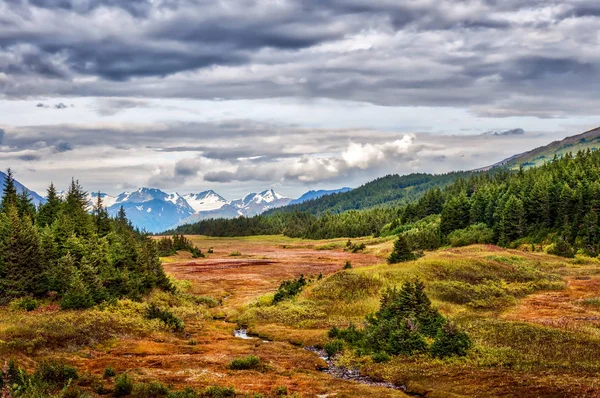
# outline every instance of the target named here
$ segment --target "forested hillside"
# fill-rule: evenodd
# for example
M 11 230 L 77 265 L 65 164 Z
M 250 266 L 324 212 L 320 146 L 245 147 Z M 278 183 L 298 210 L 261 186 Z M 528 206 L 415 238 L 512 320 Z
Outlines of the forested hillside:
M 4 190 L 0 204 L 0 304 L 6 304 L 15 298 L 51 295 L 60 299 L 61 308 L 85 308 L 104 301 L 122 297 L 139 298 L 154 287 L 170 290 L 171 285 L 164 273 L 158 257 L 155 242 L 132 228 L 123 210 L 114 218 L 110 218 L 99 197 L 91 215 L 87 210 L 86 194 L 77 181 L 72 181 L 64 200 L 57 194 L 53 184 L 49 186 L 47 201 L 38 208 L 34 206 L 27 191 L 18 194 L 12 174 L 9 169 L 4 184 Z
M 581 151 L 575 156 L 569 153 L 561 158 L 556 157 L 551 161 L 539 167 L 515 171 L 495 169 L 491 172 L 473 174 L 470 178 L 461 178 L 444 189 L 430 189 L 419 199 L 404 206 L 393 206 L 318 216 L 305 212 L 282 213 L 230 220 L 209 220 L 180 228 L 176 232 L 226 236 L 282 233 L 291 237 L 321 238 L 350 237 L 365 235 L 404 235 L 414 250 L 433 249 L 445 244 L 494 243 L 504 245 L 526 244 L 537 250 L 542 244 L 548 252 L 569 256 L 580 250 L 590 255 L 598 255 L 600 251 L 600 232 L 598 218 L 600 210 L 600 153 L 595 151 Z
M 418 199 L 423 193 L 432 188 L 445 186 L 461 178 L 469 176 L 472 172 L 452 172 L 452 173 L 436 175 L 420 173 L 400 176 L 396 175 L 389 175 L 379 178 L 348 192 L 324 196 L 320 198 L 293 205 L 283 207 L 271 210 L 265 214 L 305 212 L 317 215 L 328 213 L 336 214 L 349 210 L 361 210 L 383 205 L 402 205 Z

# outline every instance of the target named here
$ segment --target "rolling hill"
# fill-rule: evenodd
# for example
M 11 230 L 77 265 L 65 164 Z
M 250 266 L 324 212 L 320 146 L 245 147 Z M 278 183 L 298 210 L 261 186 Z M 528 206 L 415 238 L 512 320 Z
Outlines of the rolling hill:
M 517 169 L 521 166 L 528 167 L 540 166 L 546 162 L 552 160 L 554 156 L 561 157 L 567 153 L 575 153 L 581 150 L 585 150 L 589 149 L 594 151 L 600 148 L 600 127 L 599 127 L 580 134 L 568 137 L 562 140 L 553 142 L 547 145 L 539 147 L 530 151 L 514 155 L 500 162 L 480 170 L 488 170 L 494 167 L 505 167 L 511 169 Z

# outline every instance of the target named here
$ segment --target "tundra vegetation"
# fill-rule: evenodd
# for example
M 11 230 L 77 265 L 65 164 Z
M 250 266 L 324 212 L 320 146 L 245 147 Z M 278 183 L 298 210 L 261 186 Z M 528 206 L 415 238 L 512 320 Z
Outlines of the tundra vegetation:
M 35 209 L 25 194 L 17 194 L 9 171 L 0 208 L 0 352 L 1 361 L 0 390 L 6 397 L 258 397 L 327 395 L 374 397 L 403 397 L 405 392 L 333 378 L 320 371 L 326 364 L 303 347 L 321 348 L 336 366 L 359 370 L 361 376 L 402 386 L 406 392 L 423 396 L 582 396 L 599 396 L 600 387 L 597 383 L 600 317 L 597 203 L 599 154 L 589 152 L 557 159 L 536 169 L 453 175 L 443 189 L 434 186 L 415 195 L 412 202 L 338 214 L 277 212 L 257 218 L 201 223 L 225 234 L 278 232 L 276 236 L 214 237 L 175 234 L 171 237 L 150 237 L 131 227 L 123 211 L 115 218 L 108 217 L 100 199 L 90 211 L 80 184 L 74 181 L 64 199 L 50 186 L 47 203 Z M 247 328 L 248 340 L 234 337 L 233 328 Z M 210 247 L 209 258 L 193 254 Z

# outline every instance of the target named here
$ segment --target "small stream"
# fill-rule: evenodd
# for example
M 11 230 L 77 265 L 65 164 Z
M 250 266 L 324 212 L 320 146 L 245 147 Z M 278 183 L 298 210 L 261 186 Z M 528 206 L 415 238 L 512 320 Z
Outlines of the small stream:
M 358 369 L 350 369 L 338 366 L 330 358 L 329 360 L 324 350 L 316 347 L 304 347 L 305 350 L 312 352 L 316 354 L 327 363 L 328 367 L 322 370 L 324 372 L 335 378 L 353 381 L 363 384 L 399 390 L 406 391 L 406 386 L 398 386 L 392 383 L 386 382 L 376 381 L 369 377 L 361 375 Z
M 259 339 L 259 337 L 254 335 L 248 334 L 247 329 L 234 329 L 233 333 L 234 337 L 246 340 Z M 271 341 L 267 340 L 262 340 L 263 343 L 268 343 Z
M 316 354 L 327 363 L 327 368 L 319 369 L 323 372 L 326 373 L 335 378 L 353 381 L 363 384 L 380 387 L 388 388 L 396 390 L 406 391 L 406 386 L 398 386 L 392 383 L 386 382 L 376 381 L 369 377 L 361 375 L 358 369 L 350 369 L 338 366 L 332 360 L 327 358 L 327 355 L 323 349 L 308 346 L 310 347 L 304 347 L 305 350 Z M 246 329 L 234 329 L 233 334 L 237 338 L 246 340 L 257 339 L 260 337 L 249 334 Z M 263 342 L 268 343 L 268 340 L 262 340 Z

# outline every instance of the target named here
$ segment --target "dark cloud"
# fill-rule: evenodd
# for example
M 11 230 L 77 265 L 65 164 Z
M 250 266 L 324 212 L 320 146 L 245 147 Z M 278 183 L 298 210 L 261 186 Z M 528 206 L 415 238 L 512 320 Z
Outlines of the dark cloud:
M 553 2 L 538 0 L 449 0 L 397 1 L 323 0 L 291 1 L 243 0 L 220 2 L 201 0 L 11 0 L 0 3 L 0 71 L 10 78 L 2 83 L 3 94 L 9 98 L 43 95 L 155 98 L 249 99 L 283 97 L 317 98 L 322 97 L 397 106 L 445 106 L 467 108 L 480 116 L 524 115 L 542 117 L 594 113 L 600 103 L 597 94 L 600 84 L 599 56 L 596 26 L 600 23 L 600 6 L 592 0 Z M 110 116 L 127 108 L 144 106 L 136 101 L 100 105 L 97 112 Z
M 57 151 L 60 152 L 65 152 L 73 150 L 73 148 L 70 143 L 69 143 L 65 141 L 59 140 L 54 146 Z
M 41 158 L 39 155 L 35 154 L 26 154 L 18 156 L 19 159 L 25 161 L 36 161 L 40 159 Z

